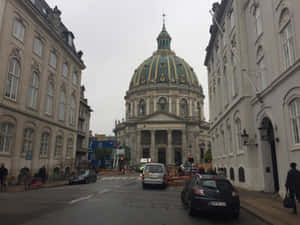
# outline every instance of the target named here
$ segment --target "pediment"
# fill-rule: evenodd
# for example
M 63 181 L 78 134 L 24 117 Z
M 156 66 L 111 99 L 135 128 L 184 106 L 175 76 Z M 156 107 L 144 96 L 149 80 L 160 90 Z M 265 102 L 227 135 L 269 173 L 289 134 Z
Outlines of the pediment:
M 171 122 L 180 121 L 180 119 L 176 116 L 170 114 L 164 113 L 157 113 L 153 114 L 149 116 L 142 121 L 146 122 L 150 122 L 154 121 L 159 122 L 157 121 L 166 122 Z

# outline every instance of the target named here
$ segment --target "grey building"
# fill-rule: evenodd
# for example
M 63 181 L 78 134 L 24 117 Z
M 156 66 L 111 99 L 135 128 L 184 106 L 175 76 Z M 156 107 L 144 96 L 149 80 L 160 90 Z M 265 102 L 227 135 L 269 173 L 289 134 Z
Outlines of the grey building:
M 207 50 L 205 62 L 208 72 L 210 107 L 210 113 L 212 145 L 214 166 L 218 168 L 225 168 L 230 179 L 238 186 L 254 190 L 260 190 L 268 192 L 279 192 L 282 196 L 285 190 L 284 186 L 287 172 L 289 168 L 289 163 L 293 161 L 300 164 L 300 89 L 299 62 L 300 46 L 300 27 L 298 23 L 300 16 L 297 12 L 300 7 L 300 2 L 296 0 L 223 0 L 220 4 L 216 3 L 213 7 L 215 19 L 210 29 L 211 36 Z

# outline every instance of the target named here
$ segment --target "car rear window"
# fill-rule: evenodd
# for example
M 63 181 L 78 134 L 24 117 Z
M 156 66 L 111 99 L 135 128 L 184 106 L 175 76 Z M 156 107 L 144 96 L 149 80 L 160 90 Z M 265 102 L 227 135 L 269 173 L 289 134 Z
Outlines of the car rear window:
M 206 179 L 208 180 L 203 180 L 201 181 L 201 185 L 204 187 L 213 189 L 217 189 L 221 191 L 232 191 L 232 187 L 231 183 L 226 180 L 220 180 Z
M 145 170 L 145 172 L 160 173 L 164 172 L 163 171 L 163 167 L 159 165 L 150 165 L 146 166 L 144 170 Z

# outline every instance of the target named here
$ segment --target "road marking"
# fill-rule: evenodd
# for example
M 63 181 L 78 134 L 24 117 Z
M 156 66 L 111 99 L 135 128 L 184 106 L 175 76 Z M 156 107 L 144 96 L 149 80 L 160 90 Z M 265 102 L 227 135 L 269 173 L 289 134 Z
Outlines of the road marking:
M 103 190 L 98 192 L 98 194 L 103 194 L 111 191 L 109 190 L 111 189 L 105 189 Z
M 92 195 L 87 195 L 89 196 L 79 198 L 71 201 L 70 200 L 69 204 L 74 204 L 81 201 L 90 199 L 90 198 L 94 196 Z

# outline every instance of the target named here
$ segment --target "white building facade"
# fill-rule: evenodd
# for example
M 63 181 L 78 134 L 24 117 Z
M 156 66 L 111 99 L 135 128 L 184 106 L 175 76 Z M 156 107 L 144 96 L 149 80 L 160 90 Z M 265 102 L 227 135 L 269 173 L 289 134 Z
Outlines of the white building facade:
M 215 168 L 224 170 L 235 185 L 249 189 L 270 192 L 278 192 L 283 195 L 287 171 L 291 162 L 300 163 L 300 78 L 298 68 L 300 64 L 299 56 L 300 52 L 300 29 L 296 24 L 300 17 L 296 13 L 300 7 L 300 2 L 296 0 L 274 0 L 270 1 L 254 0 L 224 0 L 219 4 L 214 4 L 213 10 L 215 17 L 210 30 L 211 38 L 207 50 L 205 64 L 208 70 L 211 127 L 210 132 L 212 139 L 213 163 Z

